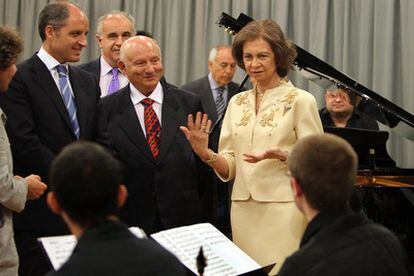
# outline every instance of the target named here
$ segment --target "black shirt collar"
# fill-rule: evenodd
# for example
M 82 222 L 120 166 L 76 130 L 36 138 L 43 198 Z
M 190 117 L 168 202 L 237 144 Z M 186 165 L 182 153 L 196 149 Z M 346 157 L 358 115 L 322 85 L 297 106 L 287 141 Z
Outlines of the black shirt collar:
M 341 220 L 345 217 L 357 214 L 348 206 L 344 206 L 333 210 L 323 211 L 317 214 L 309 223 L 305 231 L 301 241 L 300 246 L 301 247 L 308 243 L 315 235 L 323 229 L 336 222 Z M 360 216 L 360 214 L 357 215 Z

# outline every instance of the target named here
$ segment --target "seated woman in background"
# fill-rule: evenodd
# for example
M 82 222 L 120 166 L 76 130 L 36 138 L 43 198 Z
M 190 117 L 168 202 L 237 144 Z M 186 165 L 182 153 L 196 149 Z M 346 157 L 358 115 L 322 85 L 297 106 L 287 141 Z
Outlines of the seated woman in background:
M 373 119 L 358 109 L 358 105 L 360 98 L 351 92 L 346 91 L 346 90 L 332 85 L 325 93 L 325 101 L 326 107 L 319 110 L 319 112 L 323 126 L 333 127 L 352 128 L 379 130 L 378 123 Z

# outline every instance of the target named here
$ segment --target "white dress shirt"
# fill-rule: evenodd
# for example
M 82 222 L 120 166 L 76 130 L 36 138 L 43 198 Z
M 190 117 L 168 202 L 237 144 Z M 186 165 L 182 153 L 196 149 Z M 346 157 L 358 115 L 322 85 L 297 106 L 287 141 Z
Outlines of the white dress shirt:
M 37 55 L 44 64 L 45 64 L 53 78 L 59 91 L 60 91 L 61 96 L 63 97 L 59 82 L 59 77 L 58 72 L 56 66 L 61 64 L 58 61 L 45 50 L 44 50 L 42 46 L 37 54 Z M 73 91 L 69 78 L 68 82 L 73 98 L 74 96 Z M 67 64 L 62 64 L 66 67 L 68 78 L 70 73 Z
M 105 60 L 101 55 L 100 60 L 100 79 L 99 83 L 101 90 L 101 97 L 105 97 L 108 93 L 108 89 L 112 79 L 112 69 L 113 69 Z M 120 89 L 126 86 L 127 85 L 129 81 L 127 77 L 119 70 L 118 78 L 119 80 L 119 87 Z
M 208 77 L 215 104 L 216 102 L 217 104 L 217 100 L 219 92 L 216 90 L 220 87 L 218 84 L 213 78 L 210 72 L 208 75 Z M 225 106 L 227 106 L 228 92 L 228 84 L 224 86 L 225 88 L 225 89 L 222 93 L 223 98 Z
M 161 127 L 162 112 L 163 94 L 163 90 L 159 81 L 157 85 L 151 94 L 147 97 L 143 94 L 130 83 L 129 85 L 131 93 L 130 97 L 133 104 L 142 129 L 146 138 L 145 120 L 144 113 L 145 106 L 140 102 L 144 99 L 149 98 L 155 101 L 152 106 L 157 116 L 160 125 Z

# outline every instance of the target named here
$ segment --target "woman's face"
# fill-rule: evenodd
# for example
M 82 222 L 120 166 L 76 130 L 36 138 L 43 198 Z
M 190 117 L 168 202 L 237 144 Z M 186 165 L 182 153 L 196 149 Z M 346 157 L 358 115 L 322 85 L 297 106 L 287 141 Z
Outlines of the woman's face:
M 267 83 L 273 78 L 277 75 L 275 60 L 275 56 L 273 52 L 269 43 L 261 38 L 249 41 L 246 41 L 243 46 L 243 61 L 246 71 L 249 75 L 258 85 Z

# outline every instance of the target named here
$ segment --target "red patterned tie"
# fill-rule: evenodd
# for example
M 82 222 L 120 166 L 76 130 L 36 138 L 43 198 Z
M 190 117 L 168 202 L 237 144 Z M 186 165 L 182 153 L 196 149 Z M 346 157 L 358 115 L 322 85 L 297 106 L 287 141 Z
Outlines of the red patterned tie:
M 153 102 L 155 101 L 149 98 L 144 98 L 141 102 L 144 106 L 144 116 L 147 142 L 152 153 L 155 159 L 158 156 L 159 152 L 159 148 L 161 129 L 157 116 L 152 106 Z

